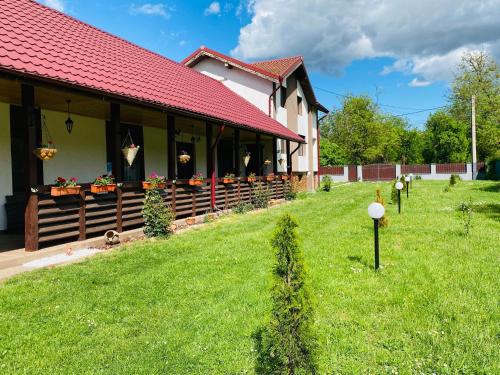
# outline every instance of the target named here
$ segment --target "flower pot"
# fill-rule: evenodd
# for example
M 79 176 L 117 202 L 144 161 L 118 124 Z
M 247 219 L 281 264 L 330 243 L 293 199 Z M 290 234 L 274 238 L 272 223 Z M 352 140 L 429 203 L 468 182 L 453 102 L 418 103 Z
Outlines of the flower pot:
M 281 175 L 281 179 L 285 181 L 289 179 L 289 176 L 287 175 Z
M 115 192 L 116 190 L 116 186 L 118 185 L 114 184 L 109 184 L 107 185 L 106 185 L 108 193 L 109 192 Z
M 160 183 L 154 184 L 151 182 L 143 181 L 142 184 L 142 186 L 144 190 L 157 189 L 165 189 L 166 185 L 166 183 Z
M 57 149 L 53 148 L 50 148 L 42 147 L 40 148 L 36 148 L 33 152 L 40 160 L 44 161 L 49 160 L 53 158 L 57 152 Z
M 248 177 L 247 180 L 249 183 L 252 183 L 256 181 L 256 178 L 254 177 Z
M 91 184 L 91 193 L 96 194 L 103 194 L 108 193 L 108 190 L 107 185 L 99 185 Z
M 266 181 L 271 182 L 275 179 L 275 176 L 266 176 Z
M 182 154 L 178 156 L 178 159 L 181 164 L 185 164 L 189 162 L 191 158 L 191 156 L 187 154 Z
M 194 225 L 196 221 L 197 220 L 193 217 L 190 217 L 185 219 L 187 225 Z
M 126 147 L 122 148 L 122 152 L 130 167 L 133 163 L 136 157 L 140 147 L 138 146 L 136 147 Z
M 232 178 L 223 178 L 223 183 L 226 184 L 230 184 L 234 183 L 234 179 Z
M 51 187 L 51 196 L 57 197 L 59 196 L 74 195 L 78 195 L 80 194 L 81 186 L 77 185 L 78 186 L 60 187 L 55 186 Z
M 189 185 L 194 186 L 201 186 L 203 184 L 203 180 L 199 180 L 191 179 L 189 181 Z

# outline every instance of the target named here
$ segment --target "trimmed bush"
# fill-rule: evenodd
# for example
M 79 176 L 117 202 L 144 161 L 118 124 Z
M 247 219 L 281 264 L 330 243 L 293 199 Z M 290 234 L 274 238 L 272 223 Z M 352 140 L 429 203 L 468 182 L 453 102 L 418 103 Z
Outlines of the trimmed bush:
M 295 200 L 297 197 L 297 183 L 295 182 L 286 181 L 284 185 L 284 196 L 285 200 Z
M 303 255 L 298 243 L 298 236 L 296 230 L 298 223 L 287 213 L 280 219 L 272 240 L 272 246 L 275 251 L 276 261 L 273 271 L 273 286 L 271 290 L 272 300 L 272 314 L 268 327 L 261 333 L 260 362 L 257 367 L 257 372 L 264 374 L 317 374 L 316 350 L 318 346 L 316 337 L 313 331 L 313 311 L 306 282 L 306 272 L 304 268 Z
M 326 175 L 327 176 L 323 176 L 322 181 L 322 190 L 326 192 L 329 192 L 331 189 L 332 180 L 330 176 Z
M 252 204 L 248 202 L 239 201 L 234 207 L 233 205 L 232 211 L 237 214 L 243 214 L 253 210 L 253 208 L 254 208 Z
M 455 174 L 451 174 L 449 181 L 449 185 L 452 186 L 456 185 L 460 180 L 461 182 L 461 177 L 459 175 Z
M 268 186 L 263 184 L 257 183 L 256 184 L 254 184 L 257 186 L 252 189 L 252 202 L 255 208 L 267 208 L 269 205 L 270 198 L 271 196 L 271 192 Z
M 386 207 L 386 203 L 384 199 L 382 198 L 381 194 L 381 190 L 382 189 L 378 188 L 376 190 L 376 202 L 381 204 L 385 207 L 384 208 Z M 380 220 L 379 218 L 379 226 L 383 228 L 389 226 L 389 221 L 385 214 L 384 215 Z
M 397 190 L 395 185 L 398 181 L 399 180 L 395 179 L 391 182 L 391 204 L 396 204 L 397 202 L 398 197 L 397 194 Z
M 171 232 L 171 225 L 175 217 L 175 216 L 170 207 L 164 202 L 159 190 L 155 189 L 149 189 L 145 191 L 145 199 L 142 213 L 144 220 L 144 232 L 147 237 L 163 237 L 168 236 Z

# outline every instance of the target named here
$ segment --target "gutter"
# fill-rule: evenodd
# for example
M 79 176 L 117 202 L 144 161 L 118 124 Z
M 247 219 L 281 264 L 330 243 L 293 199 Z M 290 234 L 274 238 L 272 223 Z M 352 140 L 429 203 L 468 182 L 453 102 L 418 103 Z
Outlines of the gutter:
M 282 87 L 282 78 L 283 77 L 279 76 L 279 83 L 278 85 L 269 96 L 268 103 L 268 116 L 271 117 L 271 103 L 272 99 L 275 95 L 278 90 Z

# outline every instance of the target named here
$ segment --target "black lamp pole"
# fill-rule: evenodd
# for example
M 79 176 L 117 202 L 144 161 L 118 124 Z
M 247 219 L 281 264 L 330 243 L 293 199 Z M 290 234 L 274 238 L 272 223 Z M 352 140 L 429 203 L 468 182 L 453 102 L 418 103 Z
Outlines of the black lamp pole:
M 401 190 L 398 189 L 398 214 L 402 213 L 401 212 L 401 197 L 400 199 L 401 194 Z
M 379 268 L 379 238 L 378 233 L 379 223 L 379 219 L 373 219 L 374 223 L 374 236 L 375 256 L 375 270 L 378 270 Z
M 406 186 L 407 200 L 409 197 L 409 182 L 406 182 Z

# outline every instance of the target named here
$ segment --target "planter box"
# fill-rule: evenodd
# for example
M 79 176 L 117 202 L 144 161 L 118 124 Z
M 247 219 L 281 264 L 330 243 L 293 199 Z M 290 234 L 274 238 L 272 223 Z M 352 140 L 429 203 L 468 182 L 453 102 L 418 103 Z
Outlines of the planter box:
M 254 177 L 248 177 L 247 180 L 249 183 L 252 183 L 256 181 L 256 178 Z
M 289 176 L 287 175 L 281 175 L 281 179 L 284 181 L 288 180 L 289 178 Z
M 204 183 L 203 182 L 202 180 L 198 180 L 190 179 L 189 181 L 189 185 L 194 186 L 200 186 Z
M 114 192 L 116 189 L 116 184 L 103 185 L 99 185 L 91 184 L 91 193 L 96 194 L 104 194 L 110 192 Z
M 60 196 L 74 195 L 78 195 L 80 194 L 81 186 L 77 185 L 78 186 L 66 187 L 57 187 L 55 186 L 51 187 L 51 196 L 57 197 Z
M 275 176 L 266 176 L 265 179 L 266 177 L 266 181 L 271 182 L 275 179 Z
M 232 178 L 223 178 L 223 183 L 226 184 L 230 184 L 234 183 L 234 179 Z
M 164 189 L 166 188 L 166 184 L 165 182 L 154 185 L 153 183 L 144 181 L 143 180 L 142 185 L 143 189 L 147 190 L 154 189 Z

